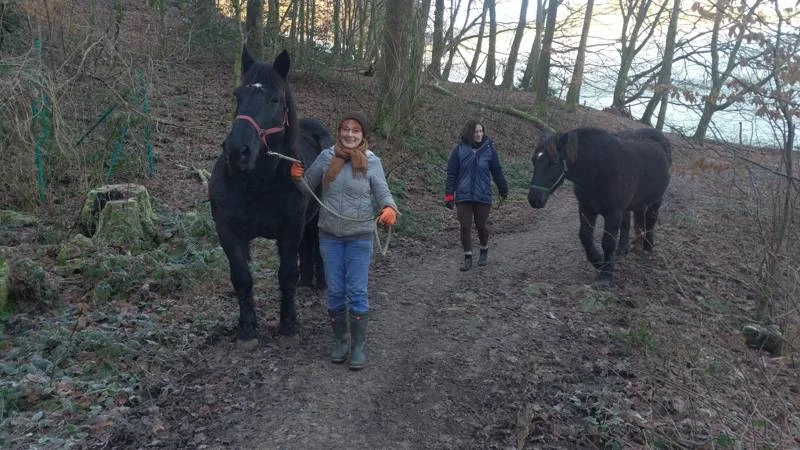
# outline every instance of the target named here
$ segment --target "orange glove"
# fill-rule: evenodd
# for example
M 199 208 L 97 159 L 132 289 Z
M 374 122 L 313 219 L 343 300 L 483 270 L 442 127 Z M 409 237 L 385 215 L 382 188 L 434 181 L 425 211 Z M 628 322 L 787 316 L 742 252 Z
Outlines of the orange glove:
M 380 223 L 386 226 L 395 226 L 397 219 L 397 214 L 395 210 L 389 206 L 383 207 L 383 209 L 378 219 L 379 223 Z
M 293 162 L 291 166 L 290 171 L 291 178 L 295 181 L 299 181 L 303 178 L 304 174 L 304 169 L 301 163 L 297 162 Z

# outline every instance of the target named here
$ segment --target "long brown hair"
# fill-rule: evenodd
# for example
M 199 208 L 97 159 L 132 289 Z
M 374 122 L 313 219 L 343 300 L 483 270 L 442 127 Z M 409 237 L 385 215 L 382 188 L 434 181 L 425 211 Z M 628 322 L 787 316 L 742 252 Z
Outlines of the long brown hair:
M 473 142 L 473 135 L 477 126 L 480 125 L 483 130 L 483 140 L 485 140 L 487 135 L 486 128 L 482 123 L 476 120 L 472 119 L 467 121 L 462 130 L 461 137 L 461 142 L 467 145 L 471 145 Z

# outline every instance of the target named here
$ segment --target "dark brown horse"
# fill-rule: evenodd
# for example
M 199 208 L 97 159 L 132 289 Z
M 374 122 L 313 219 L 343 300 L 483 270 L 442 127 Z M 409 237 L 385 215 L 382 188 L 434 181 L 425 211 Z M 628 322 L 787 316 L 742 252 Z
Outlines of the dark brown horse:
M 588 260 L 598 269 L 601 282 L 606 285 L 611 284 L 615 263 L 615 251 L 619 247 L 620 253 L 628 253 L 630 224 L 629 214 L 633 213 L 636 228 L 643 231 L 645 252 L 649 254 L 654 244 L 654 229 L 663 195 L 670 181 L 671 145 L 660 131 L 653 129 L 639 129 L 613 133 L 598 128 L 584 127 L 563 133 L 549 134 L 542 137 L 533 155 L 533 172 L 528 195 L 529 202 L 534 209 L 544 207 L 550 194 L 567 179 L 574 183 L 574 192 L 579 204 L 580 227 L 579 236 Z M 594 244 L 593 232 L 598 214 L 604 217 L 604 231 L 601 242 L 603 256 L 598 252 Z
M 309 196 L 292 181 L 289 172 L 291 158 L 300 160 L 309 167 L 323 147 L 333 144 L 333 138 L 318 121 L 308 120 L 298 121 L 292 92 L 288 80 L 290 62 L 288 53 L 284 51 L 277 57 L 272 65 L 254 61 L 245 47 L 242 54 L 243 84 L 235 90 L 237 105 L 232 127 L 222 146 L 222 152 L 214 167 L 209 188 L 212 214 L 220 242 L 229 260 L 231 280 L 239 303 L 239 340 L 252 341 L 257 338 L 253 293 L 253 282 L 249 266 L 251 241 L 258 236 L 276 240 L 279 258 L 278 276 L 281 294 L 279 333 L 286 335 L 297 333 L 295 289 L 298 279 L 298 253 L 304 240 L 301 264 L 305 282 L 309 282 L 316 265 L 318 277 L 322 276 L 316 234 L 316 202 L 309 202 Z

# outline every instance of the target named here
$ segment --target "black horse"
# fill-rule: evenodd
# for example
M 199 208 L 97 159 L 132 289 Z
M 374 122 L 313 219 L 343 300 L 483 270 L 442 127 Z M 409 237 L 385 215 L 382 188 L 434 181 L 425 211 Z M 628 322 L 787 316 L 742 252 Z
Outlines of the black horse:
M 664 193 L 670 181 L 671 144 L 659 130 L 646 128 L 613 133 L 598 128 L 584 127 L 561 133 L 544 135 L 533 154 L 533 171 L 528 197 L 529 204 L 536 209 L 544 207 L 550 194 L 567 179 L 573 182 L 575 195 L 579 203 L 580 226 L 579 237 L 589 261 L 600 270 L 599 277 L 603 284 L 608 285 L 612 282 L 615 260 L 615 249 L 626 254 L 629 247 L 630 213 L 633 213 L 637 230 L 642 230 L 645 254 L 649 254 L 654 244 L 653 232 Z M 601 243 L 604 254 L 602 258 L 594 244 L 593 232 L 598 214 L 604 216 L 604 232 Z
M 239 302 L 239 339 L 246 342 L 256 339 L 256 319 L 253 300 L 253 282 L 249 266 L 251 240 L 260 237 L 276 240 L 279 258 L 278 276 L 281 294 L 279 332 L 284 335 L 297 333 L 295 301 L 295 288 L 298 281 L 298 253 L 300 249 L 302 281 L 308 284 L 316 271 L 318 284 L 324 284 L 317 243 L 316 220 L 318 209 L 316 202 L 309 202 L 309 196 L 292 181 L 289 172 L 291 161 L 280 156 L 301 160 L 305 166 L 310 166 L 323 147 L 332 145 L 333 139 L 321 123 L 308 119 L 298 121 L 292 92 L 288 80 L 290 59 L 286 50 L 276 57 L 272 65 L 254 60 L 244 47 L 242 54 L 242 85 L 234 91 L 237 103 L 234 121 L 214 167 L 209 187 L 212 214 L 220 242 L 229 260 L 231 280 Z

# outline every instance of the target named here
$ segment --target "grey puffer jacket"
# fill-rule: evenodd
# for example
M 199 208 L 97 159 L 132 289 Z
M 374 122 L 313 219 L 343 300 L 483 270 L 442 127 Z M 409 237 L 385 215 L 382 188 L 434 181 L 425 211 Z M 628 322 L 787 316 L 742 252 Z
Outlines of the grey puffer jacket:
M 318 225 L 321 235 L 328 235 L 341 239 L 372 239 L 376 216 L 384 207 L 389 206 L 397 210 L 397 206 L 390 192 L 380 160 L 372 151 L 367 150 L 368 164 L 367 176 L 363 178 L 353 178 L 352 164 L 348 161 L 342 168 L 337 177 L 328 186 L 323 186 L 321 199 L 326 206 L 340 215 L 349 218 L 357 219 L 358 221 L 343 219 L 333 214 L 324 207 L 320 208 Z M 308 170 L 305 171 L 305 178 L 312 189 L 316 191 L 322 180 L 330 162 L 335 155 L 332 147 L 322 151 Z

